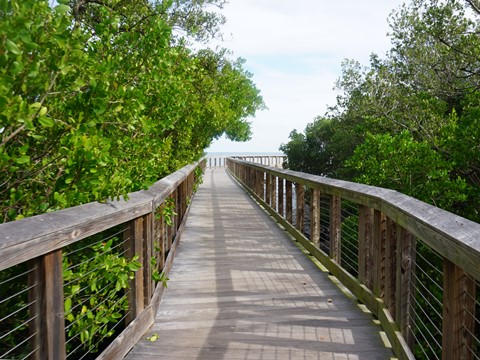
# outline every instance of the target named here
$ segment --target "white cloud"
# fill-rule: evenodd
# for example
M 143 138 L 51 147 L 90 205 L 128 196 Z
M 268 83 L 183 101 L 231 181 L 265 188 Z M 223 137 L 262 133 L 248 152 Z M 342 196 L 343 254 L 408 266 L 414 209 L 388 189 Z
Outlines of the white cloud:
M 333 105 L 336 95 L 332 89 L 335 81 L 340 75 L 341 63 L 344 58 L 351 58 L 366 64 L 372 51 L 382 56 L 391 46 L 386 35 L 388 29 L 387 18 L 391 11 L 404 2 L 399 0 L 344 0 L 340 1 L 312 0 L 230 0 L 223 12 L 227 19 L 223 46 L 233 50 L 235 55 L 247 59 L 246 68 L 253 73 L 253 80 L 261 91 L 269 110 L 258 113 L 256 118 L 252 119 L 253 139 L 246 143 L 234 143 L 224 140 L 219 140 L 212 145 L 209 151 L 213 152 L 240 151 L 277 151 L 280 144 L 288 141 L 288 135 L 292 129 L 302 130 L 315 116 L 324 114 L 328 105 Z

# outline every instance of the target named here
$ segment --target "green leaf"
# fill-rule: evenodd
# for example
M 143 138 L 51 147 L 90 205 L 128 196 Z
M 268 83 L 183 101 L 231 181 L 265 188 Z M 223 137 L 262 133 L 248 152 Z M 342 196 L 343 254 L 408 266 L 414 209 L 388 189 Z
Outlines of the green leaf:
M 16 55 L 20 54 L 21 52 L 17 45 L 12 41 L 8 39 L 6 41 L 6 46 L 7 50 Z
M 40 117 L 44 116 L 47 112 L 47 108 L 45 107 L 41 107 L 40 111 L 39 112 L 39 117 Z
M 50 128 L 54 126 L 55 125 L 55 121 L 51 118 L 43 116 L 40 116 L 38 120 L 39 122 L 42 126 Z
M 15 160 L 17 164 L 25 164 L 30 162 L 30 156 L 24 155 L 23 155 L 19 157 Z
M 64 14 L 70 11 L 70 7 L 69 6 L 64 4 L 61 4 L 55 7 L 55 11 L 60 14 Z
M 66 299 L 64 303 L 64 309 L 65 313 L 68 313 L 70 310 L 72 306 L 72 301 L 71 297 L 70 297 L 66 298 Z
M 159 336 L 157 333 L 156 333 L 152 334 L 152 336 L 148 337 L 147 336 L 147 340 L 151 341 L 152 342 L 156 342 L 154 341 L 158 340 Z

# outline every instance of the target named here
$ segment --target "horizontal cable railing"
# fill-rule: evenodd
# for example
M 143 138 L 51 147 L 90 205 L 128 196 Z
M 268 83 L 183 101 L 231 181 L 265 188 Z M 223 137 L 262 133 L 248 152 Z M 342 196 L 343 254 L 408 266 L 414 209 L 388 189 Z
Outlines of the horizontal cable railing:
M 392 190 L 374 187 L 261 165 L 229 157 L 227 161 L 228 169 L 240 182 L 294 237 L 356 296 L 380 321 L 399 359 L 480 359 L 480 225 Z
M 121 359 L 153 323 L 160 301 L 191 200 L 206 164 L 204 159 L 197 164 L 187 166 L 155 183 L 147 190 L 129 194 L 128 200 L 109 201 L 105 203 L 91 203 L 0 225 L 0 359 Z

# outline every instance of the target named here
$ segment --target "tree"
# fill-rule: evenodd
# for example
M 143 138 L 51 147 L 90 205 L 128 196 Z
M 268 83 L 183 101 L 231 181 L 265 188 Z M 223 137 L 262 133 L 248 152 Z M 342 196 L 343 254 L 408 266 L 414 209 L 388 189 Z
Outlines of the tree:
M 364 143 L 357 147 L 354 154 L 346 163 L 347 167 L 351 166 L 357 173 L 356 180 L 362 183 L 374 185 L 396 190 L 439 207 L 451 209 L 453 205 L 464 202 L 467 198 L 468 188 L 465 180 L 459 177 L 455 178 L 451 176 L 455 163 L 444 158 L 425 141 L 417 142 L 407 130 L 397 135 L 384 134 L 368 135 Z
M 0 3 L 0 105 L 0 221 L 8 221 L 87 202 L 114 197 L 149 186 L 153 182 L 184 165 L 200 158 L 213 139 L 224 133 L 234 140 L 246 140 L 251 132 L 247 118 L 263 105 L 262 98 L 239 60 L 231 60 L 227 51 L 195 51 L 189 48 L 189 39 L 206 40 L 216 35 L 224 19 L 207 9 L 207 5 L 221 6 L 224 1 L 162 1 L 158 2 L 114 0 L 62 0 L 53 10 L 46 1 L 5 0 Z
M 390 17 L 392 48 L 384 59 L 372 54 L 369 66 L 365 67 L 352 59 L 342 63 L 342 75 L 336 85 L 341 93 L 327 115 L 331 125 L 331 131 L 311 131 L 325 127 L 314 122 L 305 128 L 305 135 L 296 133 L 295 138 L 282 147 L 292 164 L 298 164 L 298 170 L 366 182 L 373 185 L 388 186 L 474 220 L 480 220 L 474 201 L 480 190 L 480 164 L 477 154 L 478 133 L 477 128 L 480 53 L 478 12 L 475 8 L 476 1 L 463 2 L 435 0 L 415 0 L 392 13 Z M 303 159 L 290 160 L 289 150 L 303 148 Z M 331 163 L 322 158 L 327 154 L 335 160 L 335 171 L 330 170 Z M 405 177 L 407 172 L 412 172 L 409 182 Z M 419 161 L 417 157 L 424 157 L 426 161 Z

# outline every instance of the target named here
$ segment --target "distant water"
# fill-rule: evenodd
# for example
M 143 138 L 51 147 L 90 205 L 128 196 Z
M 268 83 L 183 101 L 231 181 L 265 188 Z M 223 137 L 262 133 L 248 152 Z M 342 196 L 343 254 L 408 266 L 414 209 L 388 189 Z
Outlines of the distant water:
M 207 156 L 210 157 L 218 157 L 239 156 L 255 156 L 253 155 L 260 156 L 281 156 L 285 155 L 281 152 L 207 152 Z

